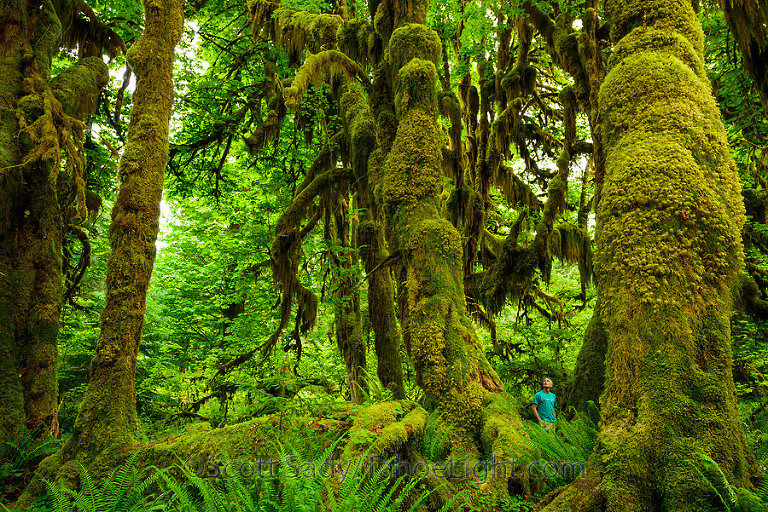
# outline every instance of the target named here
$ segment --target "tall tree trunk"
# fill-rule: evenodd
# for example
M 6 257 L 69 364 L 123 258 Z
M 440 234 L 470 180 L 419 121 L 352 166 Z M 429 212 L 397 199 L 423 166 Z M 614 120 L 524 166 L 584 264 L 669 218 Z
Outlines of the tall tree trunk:
M 64 226 L 84 221 L 85 196 L 83 175 L 82 124 L 95 110 L 99 92 L 108 80 L 107 67 L 99 57 L 85 58 L 50 81 L 52 55 L 59 49 L 62 23 L 53 4 L 33 5 L 26 1 L 4 2 L 0 16 L 5 38 L 0 49 L 0 209 L 0 394 L 0 441 L 18 433 L 23 425 L 30 429 L 44 423 L 52 433 L 57 433 L 57 341 L 62 301 L 62 251 Z M 67 166 L 60 170 L 62 150 L 67 154 Z
M 605 372 L 605 356 L 607 348 L 607 339 L 605 329 L 601 318 L 602 302 L 598 295 L 592 317 L 585 331 L 583 342 L 576 361 L 572 383 L 568 386 L 562 403 L 574 407 L 580 412 L 587 408 L 590 401 L 599 406 L 600 398 L 604 388 Z
M 364 400 L 363 390 L 367 387 L 363 378 L 366 367 L 366 345 L 363 335 L 358 282 L 359 276 L 355 269 L 351 240 L 352 229 L 347 198 L 349 194 L 345 190 L 340 192 L 333 223 L 336 231 L 334 239 L 339 248 L 333 250 L 335 270 L 335 328 L 338 347 L 345 363 L 347 378 L 350 390 L 350 400 L 361 404 Z
M 367 99 L 359 88 L 348 88 L 341 100 L 341 109 L 350 139 L 350 159 L 355 178 L 357 205 L 364 210 L 364 216 L 357 226 L 355 239 L 368 279 L 368 313 L 374 336 L 374 346 L 377 359 L 377 375 L 382 385 L 391 391 L 395 399 L 405 399 L 401 353 L 401 336 L 395 310 L 394 287 L 390 266 L 386 264 L 389 253 L 386 246 L 380 200 L 373 194 L 369 176 L 369 158 L 376 145 L 375 122 Z
M 89 383 L 76 421 L 73 439 L 63 448 L 65 459 L 77 454 L 97 455 L 111 444 L 119 445 L 135 441 L 140 428 L 136 412 L 135 391 L 135 367 L 144 321 L 146 293 L 150 281 L 155 255 L 165 168 L 168 154 L 169 124 L 173 101 L 173 67 L 176 45 L 181 35 L 183 20 L 182 3 L 178 0 L 146 0 L 144 4 L 145 14 L 145 30 L 142 39 L 130 49 L 127 56 L 137 80 L 128 136 L 119 167 L 120 188 L 112 213 L 109 235 L 111 250 L 107 264 L 106 287 L 106 303 L 101 315 L 101 328 L 95 356 L 91 366 Z
M 381 98 L 387 86 L 394 89 L 394 112 L 385 104 L 377 107 L 377 139 L 382 147 L 371 155 L 371 161 L 376 160 L 392 141 L 383 169 L 378 170 L 379 181 L 373 185 L 379 188 L 387 220 L 387 236 L 391 251 L 401 254 L 396 269 L 400 315 L 405 344 L 416 372 L 417 384 L 423 388 L 430 402 L 442 410 L 461 436 L 479 432 L 483 401 L 489 391 L 502 391 L 504 386 L 486 359 L 480 342 L 466 313 L 463 280 L 463 249 L 458 230 L 441 215 L 436 198 L 441 184 L 442 135 L 437 122 L 436 67 L 442 51 L 440 38 L 425 25 L 428 2 L 402 3 L 396 1 L 379 4 L 378 9 L 393 12 L 391 29 L 385 24 L 377 25 L 380 35 L 388 47 L 386 64 L 381 67 L 389 74 L 388 79 L 378 79 L 374 85 Z
M 78 470 L 75 461 L 92 467 L 97 474 L 114 466 L 114 453 L 119 454 L 124 446 L 134 442 L 140 429 L 135 404 L 135 367 L 144 319 L 146 291 L 150 280 L 156 250 L 155 243 L 159 225 L 160 203 L 168 151 L 169 123 L 173 100 L 173 67 L 176 45 L 181 36 L 183 21 L 182 1 L 177 0 L 146 0 L 145 5 L 145 30 L 143 38 L 131 48 L 127 55 L 137 79 L 128 137 L 119 166 L 120 189 L 113 209 L 109 235 L 111 250 L 107 265 L 106 304 L 101 316 L 101 329 L 88 385 L 75 425 L 73 435 L 58 453 L 44 460 L 17 503 L 23 509 L 46 491 L 43 479 L 61 478 L 69 485 L 76 485 Z
M 358 241 L 366 272 L 369 276 L 368 291 L 368 310 L 372 328 L 375 336 L 374 345 L 377 358 L 377 375 L 383 386 L 391 391 L 395 399 L 405 399 L 405 390 L 403 381 L 402 360 L 400 353 L 401 338 L 399 326 L 396 319 L 394 288 L 391 272 L 388 266 L 383 265 L 388 255 L 384 239 L 384 231 L 381 225 L 372 221 L 372 215 L 367 215 L 368 220 L 358 225 Z
M 606 151 L 606 175 L 597 211 L 598 233 L 595 265 L 601 298 L 601 317 L 607 340 L 605 389 L 601 397 L 601 428 L 588 482 L 570 487 L 550 507 L 554 510 L 583 509 L 591 503 L 598 509 L 615 511 L 692 510 L 722 510 L 729 493 L 728 484 L 746 486 L 752 462 L 739 421 L 731 370 L 730 323 L 730 287 L 742 264 L 741 229 L 745 219 L 738 176 L 728 148 L 724 130 L 703 66 L 703 35 L 689 0 L 654 0 L 647 2 L 608 0 L 605 4 L 615 48 L 610 70 L 600 92 L 601 119 Z

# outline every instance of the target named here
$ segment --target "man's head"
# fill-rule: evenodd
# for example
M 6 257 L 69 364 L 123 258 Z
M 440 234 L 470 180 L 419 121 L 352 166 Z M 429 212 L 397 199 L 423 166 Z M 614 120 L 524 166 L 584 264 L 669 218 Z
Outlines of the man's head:
M 553 382 L 551 378 L 549 377 L 545 377 L 542 382 L 542 387 L 547 390 L 552 388 L 553 386 Z

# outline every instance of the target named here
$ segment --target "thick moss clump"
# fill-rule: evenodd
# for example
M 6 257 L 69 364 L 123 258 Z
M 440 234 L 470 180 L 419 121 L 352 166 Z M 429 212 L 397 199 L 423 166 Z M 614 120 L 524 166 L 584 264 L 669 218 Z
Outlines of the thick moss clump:
M 399 452 L 405 456 L 405 448 L 413 439 L 423 437 L 429 414 L 422 408 L 411 402 L 405 401 L 380 402 L 360 410 L 357 415 L 353 425 L 348 434 L 349 441 L 345 447 L 342 459 L 358 461 L 366 455 L 376 455 L 385 459 L 393 456 Z
M 436 80 L 436 69 L 432 62 L 415 58 L 401 68 L 397 76 L 397 92 L 395 100 L 396 111 L 400 118 L 406 112 L 412 109 L 419 109 L 433 115 L 437 106 L 437 97 L 435 88 Z M 437 140 L 442 143 L 442 138 Z
M 396 29 L 393 33 L 388 46 L 391 64 L 395 72 L 415 58 L 431 61 L 436 67 L 440 60 L 442 48 L 440 39 L 435 31 L 422 24 L 407 24 Z
M 395 120 L 389 111 L 382 109 L 377 119 L 377 138 L 381 146 L 388 141 L 390 130 L 396 127 L 396 133 L 382 170 L 374 160 L 380 156 L 379 149 L 373 152 L 369 161 L 370 175 L 376 176 L 377 194 L 384 206 L 387 218 L 387 237 L 392 251 L 400 253 L 395 272 L 398 284 L 398 301 L 404 341 L 416 371 L 417 383 L 425 390 L 429 406 L 439 408 L 454 427 L 454 441 L 472 451 L 477 440 L 484 401 L 490 391 L 500 391 L 504 387 L 486 359 L 471 322 L 467 317 L 463 281 L 463 251 L 461 238 L 455 227 L 441 216 L 437 197 L 441 189 L 443 148 L 448 142 L 437 122 L 437 104 L 435 63 L 439 57 L 439 40 L 424 26 L 410 24 L 398 28 L 392 36 L 386 58 L 389 65 L 389 76 L 375 79 L 377 85 L 395 84 Z
M 520 427 L 522 422 L 516 411 L 515 405 L 506 394 L 491 395 L 482 415 L 482 443 L 486 456 L 490 455 L 493 462 L 501 462 L 507 465 L 490 474 L 484 490 L 499 499 L 505 498 L 510 487 L 514 488 L 521 494 L 529 495 L 534 490 L 528 474 L 520 464 L 516 464 L 511 468 L 512 461 L 517 461 L 538 451 L 529 437 Z
M 106 85 L 109 79 L 108 68 L 101 57 L 88 57 L 78 61 L 75 65 L 56 76 L 51 83 L 54 95 L 61 103 L 64 112 L 68 115 L 82 120 L 93 112 L 101 89 Z
M 704 34 L 695 15 L 689 16 L 693 11 L 689 0 L 606 0 L 605 5 L 606 17 L 610 19 L 610 37 L 616 43 L 636 28 L 652 26 L 671 34 L 678 34 L 686 38 L 693 46 L 697 54 L 703 55 Z
M 441 137 L 441 132 L 434 116 L 421 110 L 411 110 L 402 117 L 392 150 L 387 160 L 385 178 L 381 184 L 384 203 L 389 210 L 405 204 L 414 204 L 421 200 L 437 196 L 441 175 L 441 151 L 438 142 Z
M 600 92 L 601 120 L 606 153 L 606 174 L 597 211 L 598 234 L 594 265 L 600 294 L 599 322 L 592 325 L 592 334 L 607 341 L 605 390 L 601 397 L 601 427 L 593 462 L 597 477 L 586 493 L 571 488 L 550 505 L 552 510 L 581 510 L 642 511 L 655 510 L 698 511 L 723 510 L 712 490 L 727 480 L 738 486 L 748 485 L 750 458 L 736 408 L 730 342 L 730 290 L 742 264 L 741 230 L 745 217 L 737 171 L 729 153 L 719 112 L 700 67 L 702 56 L 701 29 L 688 1 L 610 1 L 606 2 L 618 51 Z

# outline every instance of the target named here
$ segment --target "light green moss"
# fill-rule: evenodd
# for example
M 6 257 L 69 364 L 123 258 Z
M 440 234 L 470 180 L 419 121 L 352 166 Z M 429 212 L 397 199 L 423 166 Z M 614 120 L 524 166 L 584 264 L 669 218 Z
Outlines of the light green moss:
M 677 33 L 689 40 L 697 53 L 701 55 L 703 50 L 704 35 L 698 20 L 693 13 L 690 1 L 686 0 L 606 0 L 605 5 L 606 16 L 611 20 L 611 39 L 616 43 L 635 28 L 651 26 L 670 33 Z
M 345 76 L 350 79 L 356 76 L 365 76 L 359 65 L 353 61 L 346 55 L 337 50 L 325 50 L 307 57 L 292 82 L 290 87 L 286 88 L 283 93 L 286 107 L 290 109 L 296 108 L 304 93 L 309 87 L 318 83 L 323 79 L 330 83 L 334 78 Z
M 606 151 L 606 174 L 597 211 L 598 232 L 595 266 L 601 300 L 600 319 L 607 341 L 605 390 L 601 397 L 601 426 L 594 462 L 600 480 L 588 506 L 604 501 L 606 509 L 620 511 L 674 510 L 706 511 L 723 509 L 709 500 L 711 483 L 702 473 L 706 468 L 698 463 L 705 455 L 714 459 L 733 482 L 745 484 L 750 462 L 734 399 L 729 332 L 730 288 L 742 264 L 741 230 L 745 217 L 737 172 L 729 153 L 720 115 L 700 67 L 702 58 L 701 29 L 688 1 L 620 1 L 607 0 L 605 9 L 611 18 L 614 42 L 623 37 L 600 92 L 602 133 Z M 567 491 L 551 505 L 555 511 L 575 496 Z
M 412 109 L 421 109 L 433 115 L 436 111 L 437 103 L 436 86 L 436 69 L 432 62 L 414 58 L 401 68 L 397 76 L 397 93 L 395 99 L 395 106 L 398 117 L 402 118 L 404 113 Z
M 422 110 L 417 109 L 409 111 L 401 116 L 400 124 L 392 149 L 386 162 L 385 180 L 381 183 L 383 200 L 388 209 L 396 208 L 403 204 L 414 204 L 424 199 L 436 196 L 441 184 L 441 152 L 439 143 L 442 135 L 434 116 Z
M 292 62 L 299 62 L 305 50 L 315 53 L 325 50 L 330 50 L 336 48 L 336 39 L 338 30 L 343 22 L 341 16 L 329 14 L 314 14 L 303 11 L 297 11 L 285 8 L 275 9 L 272 15 L 272 22 L 273 42 L 287 51 L 289 58 Z
M 378 402 L 357 412 L 353 425 L 348 432 L 348 440 L 342 456 L 343 460 L 359 461 L 366 455 L 376 455 L 386 459 L 401 451 L 411 439 L 423 436 L 428 418 L 428 414 L 424 409 L 409 401 Z
M 631 37 L 625 37 L 616 45 L 608 63 L 611 68 L 616 64 L 635 53 L 650 51 L 658 52 L 659 55 L 673 56 L 679 59 L 702 79 L 706 79 L 702 58 L 688 39 L 677 33 L 672 33 L 652 27 L 639 27 L 632 33 Z
M 101 88 L 105 86 L 109 79 L 108 68 L 101 57 L 89 57 L 80 60 L 73 66 L 56 76 L 51 83 L 54 95 L 61 103 L 65 114 L 86 122 L 95 109 Z
M 518 463 L 515 467 L 511 468 L 512 462 L 527 458 L 536 452 L 536 448 L 526 433 L 521 427 L 522 421 L 516 411 L 516 406 L 507 394 L 497 394 L 489 398 L 482 414 L 482 429 L 481 437 L 484 454 L 492 456 L 492 461 L 506 463 L 505 473 L 500 470 L 495 474 L 491 473 L 487 482 L 484 486 L 484 491 L 499 499 L 506 498 L 508 490 L 508 482 L 514 469 L 516 478 L 518 478 L 524 494 L 529 495 L 534 489 L 525 468 Z
M 393 71 L 397 72 L 405 65 L 415 58 L 432 62 L 435 67 L 439 65 L 442 49 L 440 38 L 435 31 L 422 24 L 407 24 L 396 29 L 390 39 L 388 48 Z

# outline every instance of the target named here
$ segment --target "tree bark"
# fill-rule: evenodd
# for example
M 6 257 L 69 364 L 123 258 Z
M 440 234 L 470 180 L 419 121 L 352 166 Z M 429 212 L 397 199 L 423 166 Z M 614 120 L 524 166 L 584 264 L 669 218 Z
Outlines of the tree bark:
M 436 67 L 442 49 L 439 37 L 425 26 L 427 2 L 379 4 L 378 10 L 388 9 L 397 14 L 391 29 L 377 26 L 379 34 L 388 46 L 388 60 L 380 67 L 389 75 L 389 79 L 376 81 L 374 88 L 392 84 L 394 94 L 393 111 L 387 109 L 386 104 L 373 109 L 378 112 L 377 140 L 381 147 L 370 156 L 373 163 L 392 140 L 383 168 L 373 172 L 380 178 L 373 184 L 379 191 L 387 221 L 387 237 L 391 251 L 401 253 L 395 269 L 398 286 L 398 301 L 404 341 L 416 373 L 416 382 L 424 391 L 431 405 L 440 408 L 455 428 L 457 436 L 465 442 L 479 432 L 484 398 L 492 391 L 503 391 L 502 383 L 486 359 L 480 341 L 466 312 L 463 279 L 463 246 L 457 229 L 441 215 L 436 198 L 441 184 L 442 136 L 437 122 Z
M 739 420 L 731 371 L 730 322 L 730 288 L 743 260 L 740 231 L 745 219 L 738 175 L 728 149 L 725 132 L 703 68 L 703 34 L 689 0 L 655 0 L 647 2 L 609 0 L 605 3 L 615 47 L 609 72 L 600 92 L 600 116 L 606 152 L 606 174 L 597 211 L 598 232 L 595 266 L 601 301 L 600 314 L 607 341 L 605 389 L 601 397 L 601 426 L 589 478 L 565 490 L 546 510 L 652 511 L 722 510 L 732 491 L 728 485 L 747 486 L 752 461 Z
M 173 65 L 176 45 L 181 35 L 183 20 L 182 3 L 177 0 L 147 0 L 144 4 L 146 25 L 143 38 L 130 49 L 127 56 L 137 80 L 128 136 L 118 171 L 121 183 L 117 199 L 113 208 L 109 234 L 111 250 L 107 265 L 106 288 L 106 304 L 101 316 L 101 328 L 95 356 L 91 366 L 89 383 L 77 418 L 73 438 L 62 449 L 67 460 L 78 454 L 93 457 L 112 444 L 119 445 L 135 441 L 140 428 L 136 412 L 135 391 L 135 366 L 144 320 L 146 293 L 150 280 L 156 252 L 155 243 L 159 226 L 160 202 L 168 153 L 169 123 L 173 101 Z
M 100 90 L 108 81 L 107 67 L 100 58 L 85 58 L 50 81 L 52 55 L 59 49 L 62 32 L 59 14 L 52 4 L 32 5 L 25 1 L 4 2 L 0 17 L 5 37 L 0 52 L 0 354 L 0 440 L 7 440 L 25 427 L 32 429 L 44 423 L 52 434 L 58 433 L 57 410 L 57 341 L 62 303 L 62 247 L 65 226 L 85 221 L 84 156 L 82 149 L 83 121 L 87 120 L 95 109 Z M 61 151 L 67 154 L 67 166 L 61 169 Z
M 43 479 L 60 478 L 72 485 L 77 479 L 77 461 L 90 467 L 98 475 L 109 471 L 110 453 L 136 441 L 140 428 L 136 411 L 135 386 L 135 367 L 144 319 L 146 292 L 149 284 L 156 251 L 155 243 L 159 226 L 160 202 L 168 153 L 169 125 L 173 101 L 173 67 L 176 45 L 181 36 L 183 21 L 182 1 L 177 0 L 145 0 L 145 34 L 129 51 L 127 56 L 137 78 L 129 131 L 119 168 L 120 189 L 113 209 L 109 233 L 111 252 L 107 263 L 106 304 L 101 316 L 101 326 L 96 353 L 91 365 L 89 384 L 83 399 L 72 436 L 59 451 L 41 463 L 35 475 L 16 504 L 23 509 L 46 491 Z

